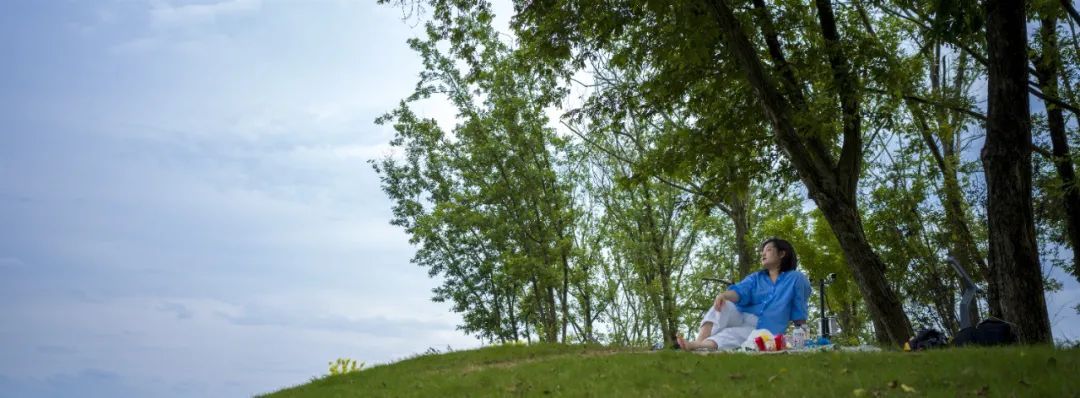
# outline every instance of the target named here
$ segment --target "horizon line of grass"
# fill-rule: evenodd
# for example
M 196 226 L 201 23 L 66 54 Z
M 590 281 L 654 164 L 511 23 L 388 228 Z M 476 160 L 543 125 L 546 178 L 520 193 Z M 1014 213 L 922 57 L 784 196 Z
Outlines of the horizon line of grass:
M 747 396 L 1019 396 L 1080 396 L 1080 380 L 1072 376 L 1080 363 L 1080 349 L 1033 346 L 954 348 L 909 353 L 897 351 L 867 352 L 834 351 L 809 353 L 754 355 L 731 353 L 692 353 L 667 350 L 661 351 L 593 345 L 536 344 L 527 346 L 507 345 L 435 354 L 425 354 L 341 375 L 323 377 L 265 395 L 269 397 L 422 396 L 434 394 L 453 396 L 613 396 L 670 396 L 712 394 Z

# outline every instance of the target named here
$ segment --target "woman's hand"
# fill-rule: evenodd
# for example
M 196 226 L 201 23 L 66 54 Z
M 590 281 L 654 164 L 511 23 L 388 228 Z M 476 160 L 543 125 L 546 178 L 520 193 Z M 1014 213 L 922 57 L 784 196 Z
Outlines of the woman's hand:
M 719 312 L 722 310 L 725 301 L 729 301 L 733 303 L 737 303 L 740 299 L 738 293 L 732 290 L 727 290 L 718 295 L 714 303 L 714 307 L 717 312 Z
M 719 313 L 722 309 L 726 300 L 723 294 L 719 294 L 714 302 L 714 309 Z

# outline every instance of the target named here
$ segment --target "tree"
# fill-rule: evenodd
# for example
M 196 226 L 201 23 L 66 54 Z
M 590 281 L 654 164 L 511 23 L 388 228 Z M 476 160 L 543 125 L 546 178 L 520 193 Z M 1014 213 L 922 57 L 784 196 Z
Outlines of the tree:
M 878 135 L 875 153 L 868 172 L 879 182 L 864 200 L 865 218 L 868 237 L 884 260 L 893 266 L 888 277 L 903 294 L 910 318 L 921 325 L 955 333 L 960 328 L 956 313 L 959 279 L 942 258 L 942 253 L 951 249 L 952 241 L 945 211 L 930 199 L 935 179 L 932 162 L 924 147 L 917 144 L 919 136 L 898 131 L 892 134 Z
M 1051 343 L 1051 334 L 1035 233 L 1031 194 L 1031 135 L 1027 83 L 1026 50 L 1027 37 L 1023 1 L 986 0 L 985 4 L 987 20 L 986 26 L 987 46 L 989 55 L 987 133 L 982 155 L 988 189 L 989 249 L 989 264 L 1001 289 L 1001 304 L 1003 316 L 1017 326 L 1018 337 L 1025 343 Z
M 419 233 L 428 266 L 454 280 L 440 295 L 461 304 L 468 324 L 497 335 L 517 335 L 519 325 L 549 341 L 567 340 L 570 327 L 585 342 L 606 334 L 593 332 L 593 322 L 612 325 L 610 339 L 634 345 L 660 334 L 668 340 L 687 315 L 675 309 L 700 298 L 680 276 L 729 271 L 744 276 L 753 265 L 753 242 L 762 232 L 814 228 L 813 236 L 787 231 L 808 245 L 830 245 L 826 268 L 845 264 L 853 284 L 828 294 L 839 303 L 850 330 L 868 331 L 855 325 L 869 318 L 878 341 L 899 344 L 911 334 L 909 318 L 955 330 L 955 278 L 941 259 L 947 253 L 988 286 L 990 314 L 1042 324 L 1035 304 L 1016 303 L 1042 297 L 1038 238 L 1075 238 L 1069 206 L 1032 208 L 1032 149 L 1053 165 L 1061 183 L 1040 172 L 1037 203 L 1075 203 L 1067 111 L 1077 115 L 1074 59 L 1080 52 L 1074 31 L 1072 47 L 1056 38 L 1061 7 L 1048 0 L 1036 7 L 1041 24 L 1032 69 L 1025 64 L 1026 36 L 1014 37 L 1017 14 L 1023 26 L 1023 7 L 990 1 L 985 10 L 972 1 L 854 1 L 835 6 L 830 0 L 816 0 L 812 9 L 793 3 L 767 3 L 761 0 L 613 0 L 517 1 L 512 24 L 516 37 L 500 38 L 492 29 L 488 2 L 397 0 L 395 4 L 431 5 L 430 40 L 419 44 L 427 69 L 413 99 L 446 93 L 459 110 L 459 125 L 446 134 L 404 107 L 384 120 L 396 122 L 407 162 L 386 164 L 387 190 L 399 203 L 396 222 Z M 571 80 L 593 91 L 582 107 L 569 111 L 562 121 L 580 140 L 554 133 L 543 116 L 566 95 Z M 787 199 L 767 196 L 796 176 L 820 213 L 771 209 Z M 978 181 L 969 179 L 979 163 L 965 160 L 963 143 L 979 133 L 979 122 L 987 123 L 987 139 L 982 156 L 988 193 L 985 207 Z M 1046 131 L 1036 122 L 1039 144 L 1052 144 L 1052 152 L 1033 146 L 1029 111 L 1001 105 L 1025 104 L 1028 93 L 1048 103 Z M 991 70 L 990 111 L 981 114 L 971 84 Z M 991 239 L 987 248 L 981 217 L 988 214 Z M 1042 342 L 1038 326 L 1031 326 L 1025 339 Z M 1063 2 L 1071 29 L 1076 11 Z M 590 72 L 593 82 L 581 83 L 580 71 Z M 828 230 L 836 244 L 819 234 Z
M 629 272 L 615 273 L 623 287 L 639 296 L 641 302 L 654 316 L 650 318 L 658 326 L 666 345 L 673 347 L 678 329 L 680 314 L 678 303 L 683 290 L 681 280 L 698 240 L 697 211 L 690 203 L 690 194 L 668 184 L 664 184 L 651 177 L 636 173 L 636 166 L 661 133 L 654 126 L 641 118 L 619 117 L 612 114 L 594 113 L 589 123 L 584 125 L 568 124 L 589 145 L 581 145 L 596 172 L 593 194 L 602 204 L 602 238 L 612 261 L 627 268 Z M 594 103 L 583 109 L 595 109 Z M 590 130 L 591 134 L 584 134 L 579 130 Z
M 1064 220 L 1066 236 L 1073 255 L 1072 274 L 1080 281 L 1080 188 L 1077 183 L 1066 131 L 1066 121 L 1061 107 L 1051 103 L 1046 106 L 1047 127 L 1050 137 L 1053 163 L 1060 179 L 1060 197 L 1064 210 Z M 1063 69 L 1061 53 L 1059 49 L 1057 30 L 1057 15 L 1059 11 L 1055 4 L 1044 5 L 1039 11 L 1039 21 L 1038 42 L 1041 52 L 1036 55 L 1032 52 L 1036 75 L 1041 92 L 1050 96 L 1059 97 L 1058 81 Z M 1066 9 L 1071 9 L 1069 2 L 1062 2 Z
M 662 71 L 656 75 L 670 81 L 649 95 L 669 97 L 690 96 L 690 101 L 707 101 L 719 94 L 733 94 L 756 99 L 773 131 L 773 136 L 835 232 L 874 319 L 878 321 L 882 340 L 899 344 L 910 336 L 910 326 L 899 300 L 884 277 L 886 267 L 869 246 L 861 227 L 855 195 L 862 163 L 860 81 L 851 71 L 851 60 L 869 61 L 845 50 L 856 42 L 842 42 L 831 5 L 826 1 L 817 2 L 818 22 L 812 23 L 802 7 L 783 8 L 784 24 L 773 25 L 771 11 L 760 1 L 752 5 L 772 70 L 766 70 L 758 50 L 728 1 L 689 1 L 677 4 L 631 1 L 604 4 L 611 12 L 582 12 L 599 6 L 594 2 L 582 0 L 559 3 L 533 2 L 519 7 L 514 21 L 524 46 L 551 59 L 582 63 L 574 54 L 585 57 L 605 48 L 625 49 L 617 59 L 642 60 L 639 64 Z M 689 89 L 703 75 L 726 83 L 707 92 Z M 789 63 L 780 39 L 786 37 L 799 44 L 791 46 L 799 64 Z M 808 97 L 806 91 L 812 89 L 825 94 Z
M 837 160 L 828 148 L 828 142 L 814 131 L 823 127 L 799 122 L 810 114 L 805 96 L 782 52 L 767 11 L 759 1 L 755 6 L 760 13 L 762 32 L 768 45 L 771 61 L 781 83 L 777 85 L 768 75 L 758 54 L 726 0 L 710 0 L 711 5 L 726 44 L 735 57 L 773 127 L 778 145 L 783 148 L 819 208 L 833 229 L 877 327 L 880 341 L 900 344 L 910 336 L 911 328 L 900 302 L 884 277 L 886 266 L 868 244 L 863 230 L 855 197 L 863 159 L 859 84 L 841 42 L 831 4 L 826 0 L 817 0 L 815 4 L 824 41 L 823 48 L 832 77 L 830 94 L 839 102 L 843 143 Z
M 559 94 L 551 79 L 520 73 L 527 61 L 516 55 L 491 27 L 491 12 L 482 4 L 467 10 L 436 8 L 434 20 L 426 23 L 427 40 L 412 39 L 409 44 L 422 55 L 425 68 L 415 93 L 396 110 L 377 120 L 381 123 L 393 123 L 397 134 L 391 145 L 405 150 L 405 159 L 386 158 L 374 167 L 382 176 L 383 189 L 395 202 L 393 224 L 405 227 L 413 243 L 421 245 L 413 261 L 446 280 L 435 292 L 434 300 L 453 300 L 455 311 L 462 312 L 465 323 L 461 329 L 491 340 L 507 341 L 531 335 L 530 326 L 541 341 L 566 341 L 570 314 L 570 286 L 574 264 L 572 245 L 575 210 L 571 208 L 570 187 L 557 173 L 564 144 L 547 125 L 544 107 Z M 433 121 L 418 118 L 408 106 L 410 102 L 427 98 L 434 94 L 444 94 L 458 110 L 458 123 L 449 135 Z M 465 21 L 455 11 L 474 18 Z
M 1077 15 L 1070 1 L 1039 0 L 1033 3 L 1030 9 L 1035 11 L 1040 27 L 1037 41 L 1032 43 L 1030 53 L 1035 67 L 1026 69 L 1035 78 L 1026 81 L 1027 91 L 1045 103 L 1051 149 L 1033 148 L 1055 165 L 1059 180 L 1048 200 L 1052 200 L 1055 206 L 1063 207 L 1063 211 L 1050 213 L 1049 222 L 1061 222 L 1064 238 L 1060 243 L 1072 247 L 1074 276 L 1080 277 L 1076 270 L 1080 228 L 1077 221 L 1080 217 L 1076 209 L 1080 208 L 1080 194 L 1068 190 L 1075 185 L 1068 182 L 1075 180 L 1062 111 L 1067 110 L 1080 117 L 1080 104 L 1070 83 L 1070 74 L 1075 74 L 1074 62 L 1063 62 L 1064 53 L 1058 49 L 1056 17 L 1064 11 L 1074 18 L 1067 20 L 1070 29 Z M 878 2 L 884 12 L 898 16 L 912 23 L 914 29 L 920 31 L 932 42 L 945 42 L 959 50 L 985 69 L 992 62 L 985 50 L 985 14 L 975 1 L 930 2 L 928 9 L 921 9 L 922 3 L 896 2 L 895 7 Z M 1000 316 L 995 296 L 994 282 L 990 282 L 991 313 Z M 967 109 L 950 106 L 955 110 L 959 110 L 985 121 L 985 116 Z M 1073 30 L 1073 55 L 1078 52 L 1075 30 Z
M 751 272 L 757 257 L 750 239 L 753 222 L 750 217 L 754 209 L 753 193 L 761 187 L 752 183 L 771 173 L 783 176 L 775 170 L 778 156 L 768 151 L 768 127 L 758 118 L 752 102 L 737 96 L 718 96 L 708 102 L 690 102 L 686 98 L 674 96 L 644 96 L 640 94 L 668 91 L 663 87 L 671 76 L 657 76 L 658 71 L 625 59 L 612 59 L 605 62 L 591 62 L 590 72 L 595 83 L 589 85 L 596 90 L 580 108 L 567 112 L 568 127 L 587 143 L 596 147 L 597 141 L 609 139 L 598 135 L 623 135 L 627 144 L 639 154 L 635 156 L 614 156 L 631 168 L 631 176 L 637 181 L 649 179 L 693 195 L 698 206 L 704 209 L 716 209 L 732 220 L 734 241 L 738 267 L 734 277 L 741 279 Z M 650 131 L 649 143 L 622 130 L 622 124 L 637 124 Z M 709 78 L 702 78 L 692 90 L 707 90 L 715 88 L 718 83 Z M 596 128 L 584 129 L 574 127 L 586 121 L 597 124 Z M 778 182 L 787 183 L 792 178 L 777 178 Z

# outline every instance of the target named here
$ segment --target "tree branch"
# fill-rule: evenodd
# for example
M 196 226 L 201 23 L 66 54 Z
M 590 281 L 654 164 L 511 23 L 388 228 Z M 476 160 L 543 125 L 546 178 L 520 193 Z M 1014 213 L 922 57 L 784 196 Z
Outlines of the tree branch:
M 1047 159 L 1047 160 L 1054 161 L 1056 157 L 1048 150 L 1039 146 L 1036 144 L 1032 143 L 1031 148 L 1034 153 L 1037 153 Z
M 943 107 L 972 117 L 985 123 L 987 119 L 985 115 L 972 110 L 928 99 L 915 95 L 909 94 L 905 94 L 901 96 L 903 99 L 929 105 Z M 883 90 L 868 88 L 865 91 L 872 93 L 884 95 L 891 95 L 891 94 Z
M 1056 97 L 1044 94 L 1037 89 L 1038 85 L 1037 83 L 1029 81 L 1029 92 L 1044 101 L 1069 110 L 1080 117 L 1080 108 L 1069 104 Z M 982 65 L 986 68 L 989 64 L 988 59 L 971 48 L 956 40 L 952 40 L 949 38 L 944 38 L 949 44 L 961 49 Z M 906 20 L 917 25 L 925 31 L 932 29 L 924 22 L 907 15 L 902 14 L 881 4 L 881 9 L 890 14 Z M 1033 75 L 1037 74 L 1034 68 L 1029 66 L 1028 73 Z M 1073 8 L 1069 15 L 1077 11 Z M 1068 2 L 1068 0 L 1062 0 L 1062 4 Z
M 785 90 L 789 96 L 792 103 L 797 109 L 806 110 L 805 100 L 803 93 L 794 74 L 792 67 L 787 61 L 776 33 L 771 16 L 765 5 L 763 0 L 753 0 L 754 8 L 760 22 L 761 32 L 765 39 L 769 54 L 775 65 L 775 69 L 779 72 L 782 77 L 782 83 Z
M 1072 0 L 1060 0 L 1060 3 L 1067 12 L 1072 18 L 1074 20 L 1078 23 L 1080 23 L 1080 14 L 1072 4 Z
M 781 148 L 788 152 L 790 161 L 799 169 L 805 171 L 807 175 L 815 179 L 833 174 L 831 162 L 823 162 L 829 153 L 819 153 L 820 149 L 812 153 L 796 131 L 792 117 L 790 105 L 768 79 L 763 65 L 754 47 L 744 31 L 742 26 L 725 0 L 710 0 L 709 2 L 727 48 L 732 53 L 767 117 L 773 126 L 775 138 Z M 818 182 L 807 184 L 812 191 L 818 187 Z
M 940 149 L 934 140 L 929 127 L 921 110 L 915 105 L 913 100 L 908 100 L 907 105 L 917 123 L 920 134 L 930 151 L 932 156 L 942 172 L 943 174 L 946 169 L 945 161 Z
M 1054 96 L 1044 94 L 1043 92 L 1034 87 L 1029 86 L 1027 91 L 1046 102 L 1068 110 L 1076 115 L 1080 118 L 1080 109 L 1065 102 Z M 1037 83 L 1029 82 L 1029 85 L 1037 85 Z
M 850 68 L 842 48 L 830 0 L 815 0 L 816 5 L 831 69 L 833 73 L 833 80 L 836 85 L 841 107 L 843 122 L 843 142 L 840 158 L 836 167 L 836 174 L 844 178 L 845 191 L 855 192 L 861 167 L 862 157 L 861 118 L 859 112 L 859 100 L 857 90 L 857 78 L 850 72 Z
M 612 150 L 595 141 L 590 139 L 583 133 L 564 121 L 560 123 L 566 127 L 574 134 L 586 142 L 589 146 L 601 151 L 628 166 L 632 166 L 637 162 L 616 153 Z M 671 181 L 663 176 L 654 174 L 650 176 L 663 184 L 686 193 L 707 198 L 712 198 L 701 188 L 692 184 L 688 187 Z M 720 201 L 713 201 L 717 208 L 726 214 L 731 214 L 730 208 Z M 630 139 L 634 138 L 627 135 Z

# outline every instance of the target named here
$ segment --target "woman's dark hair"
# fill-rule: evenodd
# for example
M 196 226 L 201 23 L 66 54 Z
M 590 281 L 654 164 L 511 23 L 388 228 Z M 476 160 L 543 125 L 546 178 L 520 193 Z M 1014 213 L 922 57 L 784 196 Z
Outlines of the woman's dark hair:
M 785 272 L 793 270 L 797 268 L 797 264 L 798 262 L 796 253 L 791 243 L 785 240 L 773 237 L 768 239 L 762 243 L 760 249 L 764 249 L 765 246 L 771 243 L 773 244 L 777 251 L 787 253 L 782 258 L 780 271 Z

